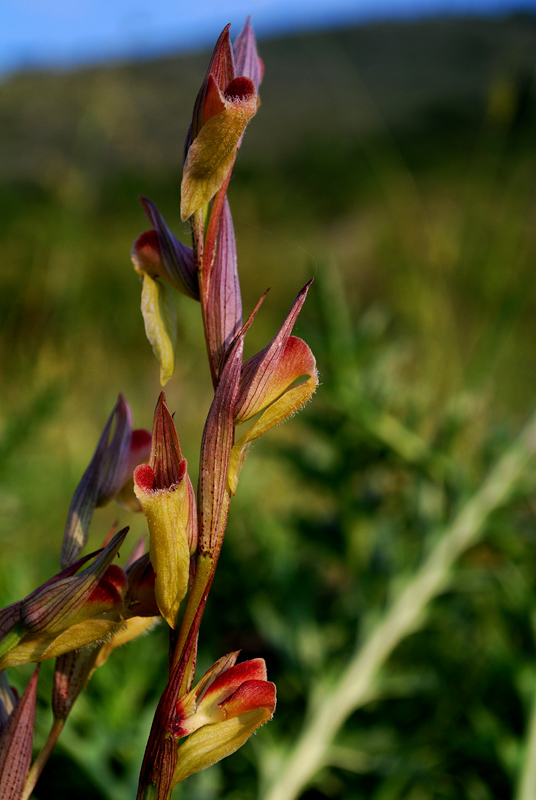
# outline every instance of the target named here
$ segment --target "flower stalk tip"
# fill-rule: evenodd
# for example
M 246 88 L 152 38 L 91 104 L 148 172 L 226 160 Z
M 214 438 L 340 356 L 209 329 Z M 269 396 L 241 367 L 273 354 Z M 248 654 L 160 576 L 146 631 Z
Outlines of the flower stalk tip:
M 186 220 L 206 205 L 223 185 L 231 170 L 247 124 L 255 114 L 259 105 L 258 86 L 262 77 L 262 63 L 258 58 L 252 29 L 248 22 L 245 29 L 239 37 L 234 52 L 230 42 L 229 25 L 223 31 L 215 47 L 205 79 L 195 102 L 191 130 L 187 141 L 186 154 L 181 190 L 181 220 Z

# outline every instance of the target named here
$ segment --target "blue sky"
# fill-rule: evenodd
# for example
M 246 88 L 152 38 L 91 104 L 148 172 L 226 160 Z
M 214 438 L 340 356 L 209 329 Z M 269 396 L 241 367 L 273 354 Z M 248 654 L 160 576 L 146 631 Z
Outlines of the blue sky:
M 67 66 L 121 58 L 172 52 L 211 44 L 227 21 L 233 24 L 233 31 L 237 33 L 247 15 L 252 14 L 254 27 L 259 35 L 323 27 L 367 20 L 450 13 L 496 14 L 524 8 L 536 11 L 536 0 L 227 0 L 92 0 L 4 0 L 0 30 L 0 72 L 27 66 Z

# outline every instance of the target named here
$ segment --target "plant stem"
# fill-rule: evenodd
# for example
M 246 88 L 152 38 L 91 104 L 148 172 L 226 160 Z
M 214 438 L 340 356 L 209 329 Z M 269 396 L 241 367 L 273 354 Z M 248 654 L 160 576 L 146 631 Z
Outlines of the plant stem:
M 175 648 L 171 667 L 175 666 L 181 657 L 188 638 L 192 635 L 192 629 L 195 625 L 194 637 L 196 636 L 200 625 L 205 606 L 216 568 L 223 540 L 230 503 L 230 493 L 226 490 L 223 501 L 218 536 L 211 554 L 199 554 L 197 563 L 196 572 L 192 587 L 189 593 L 187 604 Z M 193 677 L 191 671 L 195 665 L 196 649 L 194 644 L 191 655 L 191 662 L 188 666 L 185 676 L 186 683 L 190 682 Z M 187 691 L 185 683 L 181 690 L 181 694 Z
M 29 772 L 20 800 L 29 800 L 33 790 L 57 742 L 63 728 L 65 720 L 55 718 L 46 741 L 43 747 L 36 758 Z
M 367 701 L 379 672 L 396 647 L 404 638 L 422 625 L 427 604 L 448 585 L 452 568 L 457 558 L 482 535 L 484 525 L 491 513 L 509 499 L 524 470 L 536 451 L 536 414 L 534 414 L 515 442 L 491 470 L 480 488 L 458 513 L 417 572 L 390 607 L 376 628 L 348 664 L 337 683 L 323 698 L 312 713 L 293 749 L 279 769 L 274 770 L 276 776 L 263 795 L 264 800 L 295 800 L 324 762 L 331 742 L 350 714 Z

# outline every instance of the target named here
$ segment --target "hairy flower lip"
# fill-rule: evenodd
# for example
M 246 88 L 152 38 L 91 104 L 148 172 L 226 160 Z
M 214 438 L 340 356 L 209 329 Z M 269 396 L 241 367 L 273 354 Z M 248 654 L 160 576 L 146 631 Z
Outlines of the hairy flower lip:
M 250 78 L 243 76 L 239 76 L 232 81 L 223 91 L 223 97 L 230 102 L 234 104 L 239 104 L 250 99 L 252 97 L 256 98 L 257 94 L 254 83 Z
M 155 478 L 153 469 L 151 468 L 149 464 L 144 464 L 137 467 L 134 472 L 134 477 L 135 485 L 146 494 L 155 491 Z

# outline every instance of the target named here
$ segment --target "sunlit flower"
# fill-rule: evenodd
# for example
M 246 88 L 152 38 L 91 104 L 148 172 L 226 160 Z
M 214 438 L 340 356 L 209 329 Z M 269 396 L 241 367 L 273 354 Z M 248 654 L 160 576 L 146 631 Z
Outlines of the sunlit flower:
M 241 747 L 258 727 L 272 718 L 276 703 L 276 686 L 266 680 L 266 667 L 263 659 L 255 659 L 237 664 L 238 651 L 219 660 L 203 677 L 194 689 L 178 701 L 176 711 L 175 735 L 189 737 L 179 746 L 178 758 L 173 777 L 172 785 L 228 756 Z
M 186 593 L 188 585 L 191 554 L 195 552 L 197 541 L 197 521 L 194 491 L 187 471 L 187 462 L 182 456 L 173 420 L 162 392 L 155 411 L 151 454 L 148 464 L 138 466 L 134 473 L 135 493 L 141 504 L 149 526 L 150 540 L 149 550 L 152 565 L 156 574 L 155 595 L 161 614 L 171 627 L 175 627 L 180 604 Z
M 125 528 L 114 536 L 110 542 L 97 556 L 91 565 L 77 576 L 76 571 L 93 556 L 85 557 L 60 573 L 21 601 L 0 611 L 0 670 L 30 662 L 38 662 L 59 656 L 64 653 L 107 638 L 121 628 L 124 618 L 124 604 L 123 597 L 128 581 L 122 569 L 112 563 L 129 529 Z
M 248 21 L 233 50 L 230 43 L 229 24 L 223 31 L 215 47 L 206 76 L 195 103 L 181 187 L 181 218 L 185 220 L 208 203 L 224 183 L 232 168 L 246 126 L 256 112 L 258 105 L 258 85 L 262 76 L 262 64 L 257 56 L 254 35 Z
M 242 368 L 239 391 L 234 408 L 234 421 L 236 425 L 246 422 L 262 411 L 260 416 L 240 439 L 236 441 L 231 452 L 228 480 L 230 490 L 235 494 L 239 474 L 251 442 L 298 411 L 311 397 L 318 385 L 318 377 L 315 359 L 308 345 L 302 340 L 290 334 L 305 300 L 311 281 L 299 293 L 278 333 L 267 347 L 244 364 Z M 303 376 L 308 376 L 305 381 L 296 385 L 294 381 Z

